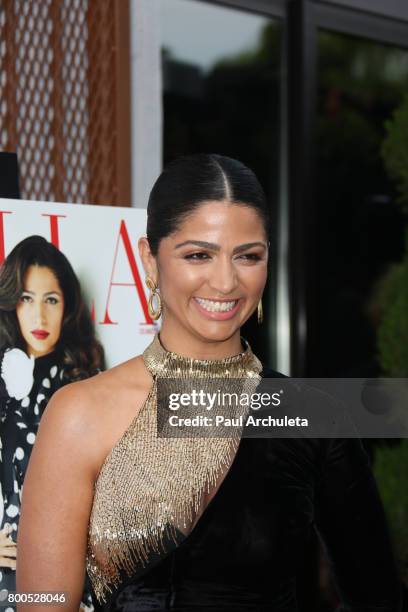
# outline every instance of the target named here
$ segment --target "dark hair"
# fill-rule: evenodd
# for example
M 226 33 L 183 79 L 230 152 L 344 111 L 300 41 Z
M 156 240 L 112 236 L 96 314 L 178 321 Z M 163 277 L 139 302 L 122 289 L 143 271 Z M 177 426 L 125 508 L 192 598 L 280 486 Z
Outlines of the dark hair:
M 41 236 L 30 236 L 16 245 L 0 267 L 0 350 L 17 347 L 26 350 L 26 344 L 21 333 L 16 312 L 16 307 L 24 289 L 24 278 L 29 267 L 33 265 L 49 268 L 57 279 L 64 296 L 64 313 L 60 337 L 55 349 L 61 351 L 65 379 L 70 381 L 79 380 L 91 376 L 104 367 L 104 354 L 102 346 L 96 339 L 94 327 L 89 311 L 84 303 L 79 282 L 71 265 L 63 253 Z
M 218 201 L 225 200 L 255 209 L 263 222 L 268 239 L 270 234 L 270 216 L 264 192 L 253 171 L 237 160 L 216 154 L 196 154 L 179 158 L 168 164 L 156 181 L 150 194 L 147 210 L 147 238 L 153 255 L 157 255 L 160 241 L 175 231 L 181 222 L 204 202 L 212 200 Z

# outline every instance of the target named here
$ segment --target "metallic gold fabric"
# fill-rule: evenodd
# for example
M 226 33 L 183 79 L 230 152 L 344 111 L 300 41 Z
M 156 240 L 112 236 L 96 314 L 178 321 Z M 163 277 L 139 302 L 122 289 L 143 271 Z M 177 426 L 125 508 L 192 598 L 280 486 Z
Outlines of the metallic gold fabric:
M 107 594 L 119 586 L 125 575 L 132 576 L 149 565 L 151 561 L 169 553 L 190 533 L 205 509 L 205 497 L 219 485 L 232 463 L 239 444 L 239 434 L 229 438 L 161 438 L 157 436 L 157 378 L 206 379 L 218 378 L 238 380 L 241 384 L 237 392 L 243 392 L 241 380 L 245 379 L 246 392 L 254 390 L 260 379 L 261 364 L 246 342 L 246 350 L 238 355 L 219 360 L 195 360 L 164 350 L 157 335 L 143 353 L 144 361 L 154 380 L 147 398 L 137 415 L 105 459 L 95 484 L 95 491 L 88 533 L 87 570 L 99 603 L 106 602 Z

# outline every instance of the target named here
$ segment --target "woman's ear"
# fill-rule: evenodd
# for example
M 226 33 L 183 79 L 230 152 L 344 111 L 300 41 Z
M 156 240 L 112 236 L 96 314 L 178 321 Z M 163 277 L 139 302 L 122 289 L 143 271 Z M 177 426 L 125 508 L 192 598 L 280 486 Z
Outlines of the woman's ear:
M 138 241 L 138 247 L 139 253 L 143 266 L 146 275 L 149 275 L 154 282 L 158 285 L 158 272 L 156 260 L 156 257 L 152 254 L 148 240 L 146 236 L 142 236 Z

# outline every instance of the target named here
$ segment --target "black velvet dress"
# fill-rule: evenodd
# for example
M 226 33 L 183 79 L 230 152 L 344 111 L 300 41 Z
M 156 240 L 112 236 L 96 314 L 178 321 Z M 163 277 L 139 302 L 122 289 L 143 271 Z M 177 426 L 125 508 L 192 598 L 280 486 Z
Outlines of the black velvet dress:
M 396 612 L 402 610 L 401 588 L 382 506 L 366 453 L 359 439 L 267 439 L 243 438 L 228 473 L 193 530 L 175 550 L 153 564 L 136 580 L 125 580 L 104 606 L 96 605 L 96 609 L 129 612 L 171 611 L 256 612 L 294 612 L 298 610 L 296 579 L 298 566 L 314 530 L 319 534 L 329 557 L 345 610 L 353 612 Z M 265 367 L 260 375 L 269 378 L 282 376 Z

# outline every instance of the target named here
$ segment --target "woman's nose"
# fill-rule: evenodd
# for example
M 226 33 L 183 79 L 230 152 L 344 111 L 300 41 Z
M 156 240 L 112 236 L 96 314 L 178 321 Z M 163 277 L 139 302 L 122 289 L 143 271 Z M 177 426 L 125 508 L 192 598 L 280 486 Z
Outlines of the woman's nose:
M 35 322 L 36 324 L 41 326 L 41 325 L 45 324 L 45 317 L 44 306 L 41 302 L 35 306 L 35 310 L 34 314 Z
M 212 269 L 210 281 L 211 287 L 218 292 L 226 295 L 232 293 L 238 285 L 238 279 L 237 272 L 233 263 L 229 258 L 223 258 L 216 262 Z

